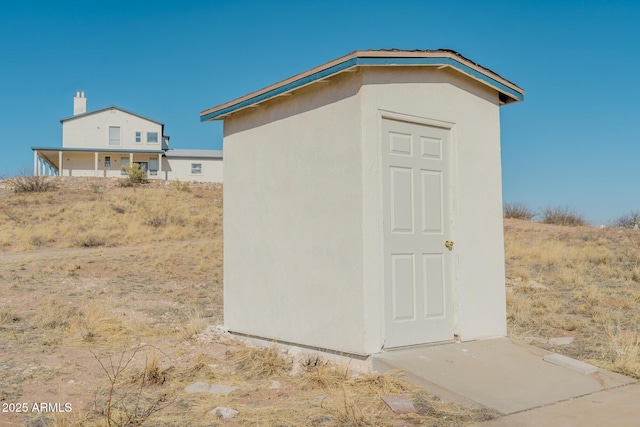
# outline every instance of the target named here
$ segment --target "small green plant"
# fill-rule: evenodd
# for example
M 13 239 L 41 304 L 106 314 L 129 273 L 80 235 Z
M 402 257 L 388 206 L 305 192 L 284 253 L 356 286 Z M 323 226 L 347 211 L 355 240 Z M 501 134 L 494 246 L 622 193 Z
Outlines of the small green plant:
M 504 218 L 508 218 L 526 220 L 532 220 L 536 215 L 535 211 L 531 210 L 529 207 L 524 204 L 519 202 L 513 203 L 505 203 L 503 206 L 503 214 Z
M 566 207 L 549 207 L 544 209 L 542 216 L 542 222 L 546 224 L 569 226 L 582 226 L 587 225 L 586 220 L 581 215 Z
M 133 164 L 125 166 L 125 172 L 127 176 L 129 181 L 135 184 L 139 184 L 146 183 L 146 171 L 141 167 L 139 163 L 133 163 Z
M 175 182 L 174 180 L 173 186 L 176 190 L 181 191 L 187 192 L 191 192 L 191 190 L 190 186 L 188 182 L 181 182 L 180 180 L 176 180 Z

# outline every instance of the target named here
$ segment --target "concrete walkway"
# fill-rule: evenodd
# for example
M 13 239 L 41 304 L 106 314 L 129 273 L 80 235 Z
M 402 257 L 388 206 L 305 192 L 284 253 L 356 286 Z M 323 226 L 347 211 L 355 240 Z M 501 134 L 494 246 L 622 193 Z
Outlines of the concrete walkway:
M 618 388 L 610 389 L 551 405 L 505 416 L 494 420 L 476 425 L 476 427 L 528 427 L 532 426 L 577 427 L 631 427 L 640 425 L 640 385 L 638 383 Z
M 373 369 L 383 372 L 401 368 L 406 374 L 406 379 L 422 386 L 445 400 L 454 401 L 470 406 L 491 408 L 507 416 L 482 424 L 483 427 L 504 426 L 541 426 L 640 425 L 640 387 L 634 379 L 604 370 L 528 345 L 514 343 L 508 339 L 494 339 L 463 343 L 456 343 L 390 351 L 373 356 Z M 612 412 L 605 422 L 597 422 L 597 415 Z M 622 424 L 611 424 L 615 418 L 613 413 L 622 417 Z

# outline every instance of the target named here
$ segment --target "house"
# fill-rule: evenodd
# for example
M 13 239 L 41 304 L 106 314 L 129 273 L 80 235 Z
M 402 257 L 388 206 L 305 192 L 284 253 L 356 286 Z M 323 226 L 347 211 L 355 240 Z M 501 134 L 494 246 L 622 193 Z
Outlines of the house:
M 146 171 L 148 179 L 217 182 L 222 182 L 222 150 L 174 150 L 169 148 L 169 136 L 164 134 L 164 124 L 115 106 L 108 107 L 92 111 L 87 111 L 87 100 L 84 91 L 78 91 L 74 99 L 73 116 L 61 120 L 62 128 L 62 148 L 44 147 L 32 147 L 34 154 L 34 175 L 82 176 L 115 177 L 126 176 L 125 167 L 130 164 L 137 163 Z
M 466 341 L 506 335 L 505 271 L 503 245 L 500 142 L 500 106 L 523 101 L 524 91 L 515 84 L 451 50 L 371 50 L 352 53 L 252 93 L 201 112 L 201 121 L 223 120 L 225 153 L 224 232 L 224 325 L 230 332 L 351 354 L 367 355 L 398 347 L 462 340 Z

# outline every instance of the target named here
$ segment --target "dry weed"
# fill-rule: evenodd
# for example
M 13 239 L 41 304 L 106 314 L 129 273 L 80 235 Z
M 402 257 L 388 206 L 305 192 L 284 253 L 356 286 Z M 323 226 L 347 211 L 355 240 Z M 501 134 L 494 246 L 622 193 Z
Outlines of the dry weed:
M 279 351 L 275 345 L 266 348 L 250 347 L 242 349 L 230 356 L 230 360 L 235 366 L 237 372 L 246 379 L 254 379 L 275 377 L 283 374 L 290 369 L 291 362 L 283 355 Z
M 184 320 L 181 322 L 180 331 L 181 338 L 186 339 L 191 339 L 201 332 L 207 327 L 208 323 L 207 319 L 204 318 L 201 311 L 198 307 L 189 307 L 186 311 L 184 315 Z
M 107 377 L 107 382 L 104 401 L 99 402 L 104 406 L 98 413 L 103 414 L 106 425 L 127 427 L 132 426 L 141 426 L 154 414 L 170 406 L 176 400 L 168 397 L 166 392 L 160 388 L 152 386 L 164 383 L 165 379 L 165 372 L 161 371 L 155 355 L 151 362 L 146 357 L 144 367 L 141 371 L 127 377 L 127 373 L 133 364 L 137 354 L 150 348 L 161 351 L 154 346 L 137 346 L 129 352 L 123 351 L 118 355 L 112 355 L 101 359 L 96 353 L 92 353 Z
M 458 405 L 453 403 L 443 401 L 424 392 L 419 392 L 415 394 L 413 401 L 414 406 L 420 415 L 439 420 L 437 426 L 457 426 L 477 423 L 491 420 L 500 416 L 498 412 L 488 409 L 476 409 L 462 408 Z

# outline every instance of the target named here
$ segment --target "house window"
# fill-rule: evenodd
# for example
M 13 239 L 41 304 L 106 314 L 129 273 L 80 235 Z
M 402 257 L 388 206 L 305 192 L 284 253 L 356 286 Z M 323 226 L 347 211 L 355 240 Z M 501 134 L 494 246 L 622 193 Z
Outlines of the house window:
M 126 168 L 129 164 L 129 158 L 127 157 L 122 157 L 121 160 L 120 165 L 121 163 L 121 175 L 127 175 L 126 170 Z
M 196 175 L 201 175 L 202 173 L 202 164 L 200 163 L 192 163 L 191 166 L 191 174 Z
M 109 145 L 120 145 L 120 127 L 109 127 Z
M 147 132 L 147 143 L 157 143 L 158 141 L 158 133 L 156 132 Z
M 149 162 L 149 175 L 152 176 L 157 176 L 158 172 L 158 159 L 150 159 Z
M 141 132 L 137 131 L 135 133 L 135 143 L 141 143 Z
M 110 168 L 111 166 L 111 160 L 110 156 L 105 156 L 104 161 L 104 167 L 106 168 Z

